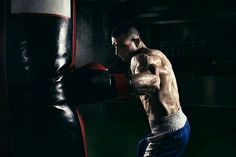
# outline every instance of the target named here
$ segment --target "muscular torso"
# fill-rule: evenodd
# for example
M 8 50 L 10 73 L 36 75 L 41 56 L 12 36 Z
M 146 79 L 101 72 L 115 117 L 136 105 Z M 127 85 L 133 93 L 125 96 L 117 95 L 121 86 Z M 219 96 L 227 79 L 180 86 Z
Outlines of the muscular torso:
M 171 64 L 165 55 L 159 51 L 146 48 L 141 48 L 132 58 L 130 64 L 130 69 L 133 75 L 139 79 L 134 79 L 134 83 L 138 86 L 144 84 L 146 89 L 147 89 L 145 93 L 139 93 L 140 99 L 145 109 L 149 119 L 156 119 L 173 114 L 173 113 L 177 112 L 180 107 L 178 89 L 175 76 L 172 68 Z M 151 82 L 148 79 L 152 77 L 154 77 Z

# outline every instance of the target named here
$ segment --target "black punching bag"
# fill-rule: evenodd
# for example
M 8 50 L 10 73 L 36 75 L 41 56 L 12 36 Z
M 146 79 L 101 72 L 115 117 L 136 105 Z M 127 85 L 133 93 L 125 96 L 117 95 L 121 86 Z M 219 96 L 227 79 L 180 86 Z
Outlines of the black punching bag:
M 72 18 L 73 20 L 72 8 L 73 2 L 69 0 L 10 0 L 7 5 L 7 38 L 6 57 L 7 71 L 8 101 L 10 108 L 11 129 L 12 141 L 12 148 L 14 157 L 85 157 L 83 141 L 79 121 L 72 107 L 69 105 L 64 93 L 64 86 L 63 82 L 64 76 L 67 72 L 72 60 Z

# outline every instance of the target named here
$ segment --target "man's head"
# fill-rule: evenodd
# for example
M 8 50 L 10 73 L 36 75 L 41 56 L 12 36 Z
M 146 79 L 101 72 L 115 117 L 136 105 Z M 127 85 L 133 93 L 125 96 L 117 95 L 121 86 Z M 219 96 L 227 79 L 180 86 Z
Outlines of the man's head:
M 113 30 L 112 35 L 112 45 L 115 47 L 116 51 L 116 55 L 120 56 L 123 60 L 127 61 L 132 57 L 133 53 L 139 49 L 141 41 L 139 33 L 137 29 L 130 24 L 129 23 L 125 23 L 118 26 Z

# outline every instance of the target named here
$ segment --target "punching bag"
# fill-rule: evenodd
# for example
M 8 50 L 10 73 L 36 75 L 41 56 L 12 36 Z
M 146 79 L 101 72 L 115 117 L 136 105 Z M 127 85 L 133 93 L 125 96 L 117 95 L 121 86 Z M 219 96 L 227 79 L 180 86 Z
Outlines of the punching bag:
M 13 157 L 20 157 L 84 157 L 85 155 L 83 142 L 79 120 L 73 108 L 69 105 L 65 95 L 63 82 L 64 76 L 67 72 L 72 60 L 73 3 L 71 0 L 12 0 L 7 3 L 7 39 L 6 52 L 7 78 L 8 100 L 10 111 L 12 143 Z

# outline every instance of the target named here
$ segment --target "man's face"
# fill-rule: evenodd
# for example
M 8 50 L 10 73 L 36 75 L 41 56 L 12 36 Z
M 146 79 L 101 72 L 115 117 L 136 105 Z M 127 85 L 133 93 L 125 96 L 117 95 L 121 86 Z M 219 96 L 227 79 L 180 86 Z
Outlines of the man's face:
M 122 36 L 118 37 L 112 37 L 112 44 L 115 48 L 115 52 L 117 56 L 121 57 L 124 61 L 128 61 L 131 57 L 133 52 L 137 51 L 137 48 L 133 40 L 128 37 Z

